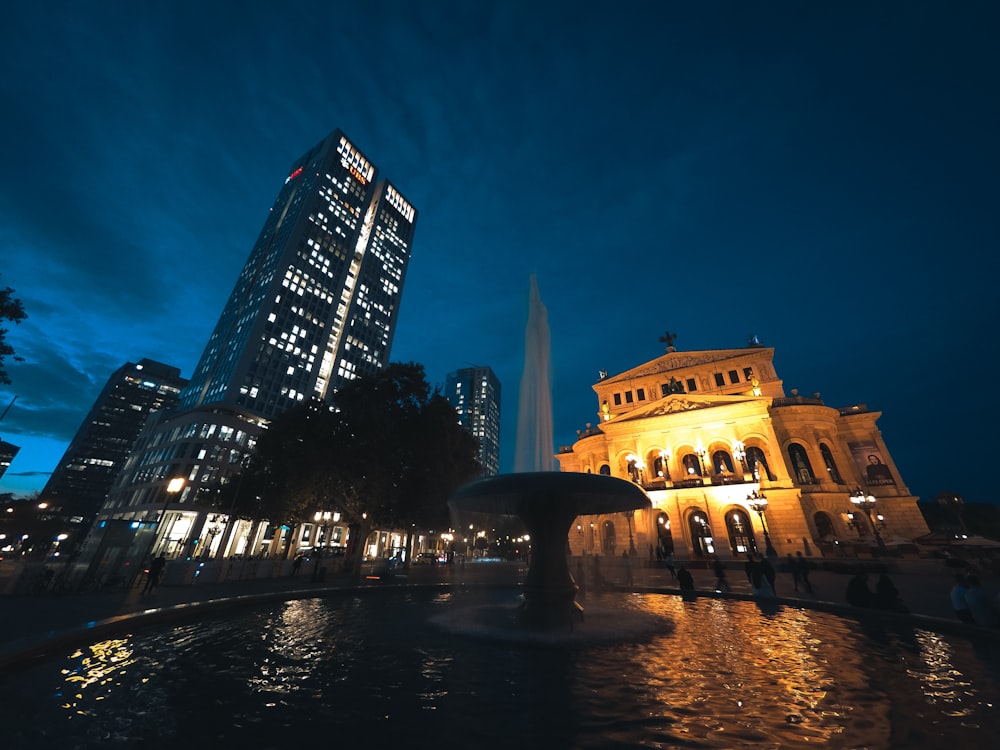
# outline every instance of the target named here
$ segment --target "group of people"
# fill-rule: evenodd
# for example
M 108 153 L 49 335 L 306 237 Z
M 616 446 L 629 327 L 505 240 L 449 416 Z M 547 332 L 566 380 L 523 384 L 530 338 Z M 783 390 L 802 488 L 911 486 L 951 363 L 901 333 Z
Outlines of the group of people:
M 1000 600 L 992 595 L 982 586 L 979 576 L 974 573 L 957 572 L 950 593 L 951 603 L 956 615 L 962 622 L 983 627 L 995 628 L 1000 627 Z
M 861 608 L 870 608 L 903 613 L 908 611 L 902 600 L 898 590 L 886 572 L 880 573 L 874 591 L 870 587 L 868 582 L 869 574 L 865 569 L 858 569 L 848 583 L 845 595 L 848 604 Z

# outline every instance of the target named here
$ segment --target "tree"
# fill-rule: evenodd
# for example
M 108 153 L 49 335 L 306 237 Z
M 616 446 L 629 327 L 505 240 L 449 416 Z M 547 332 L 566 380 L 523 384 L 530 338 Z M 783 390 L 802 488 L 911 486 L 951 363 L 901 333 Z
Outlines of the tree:
M 0 324 L 4 321 L 10 321 L 18 324 L 27 317 L 21 301 L 13 296 L 14 290 L 9 287 L 0 289 Z M 22 362 L 23 358 L 16 355 L 13 347 L 7 343 L 6 336 L 8 332 L 7 328 L 0 327 L 0 384 L 9 385 L 11 381 L 4 365 L 5 358 L 10 356 L 13 361 Z
M 339 510 L 350 527 L 354 543 L 344 564 L 355 569 L 362 552 L 360 544 L 374 528 L 408 528 L 414 525 L 443 527 L 449 519 L 447 499 L 457 486 L 480 473 L 477 440 L 459 424 L 453 406 L 437 391 L 432 392 L 426 381 L 423 366 L 415 363 L 393 363 L 377 374 L 349 382 L 336 395 L 331 403 L 314 402 L 290 411 L 275 420 L 261 437 L 242 482 L 236 506 L 246 512 L 259 497 L 261 514 L 272 522 L 297 522 L 320 510 Z

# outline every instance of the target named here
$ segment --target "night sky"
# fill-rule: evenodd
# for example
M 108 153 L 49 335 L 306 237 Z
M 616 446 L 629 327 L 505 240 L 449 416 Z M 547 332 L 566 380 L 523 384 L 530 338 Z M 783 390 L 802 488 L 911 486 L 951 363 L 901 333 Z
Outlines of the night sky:
M 0 410 L 18 396 L 0 426 L 0 437 L 23 447 L 0 486 L 19 495 L 41 489 L 111 372 L 146 356 L 178 367 L 189 377 L 293 160 L 339 126 L 420 211 L 392 360 L 422 362 L 433 385 L 460 366 L 489 365 L 504 386 L 501 469 L 511 471 L 530 275 L 536 275 L 551 328 L 555 446 L 570 444 L 599 408 L 591 387 L 602 369 L 614 374 L 660 356 L 666 330 L 680 351 L 743 347 L 752 333 L 776 349 L 775 365 L 786 386 L 836 407 L 862 403 L 883 413 L 879 425 L 907 486 L 924 500 L 947 488 L 971 502 L 1000 502 L 993 488 L 1000 398 L 991 378 L 997 353 L 1000 139 L 1000 6 L 995 2 L 520 2 L 247 2 L 93 3 L 8 0 L 0 18 L 0 285 L 13 287 L 30 317 L 7 335 L 25 363 L 6 362 L 14 385 L 0 390 Z

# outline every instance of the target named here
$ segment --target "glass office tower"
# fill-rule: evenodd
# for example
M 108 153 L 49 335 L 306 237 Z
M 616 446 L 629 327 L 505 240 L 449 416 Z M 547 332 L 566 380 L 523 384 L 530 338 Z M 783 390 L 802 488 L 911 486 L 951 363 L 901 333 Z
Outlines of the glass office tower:
M 338 129 L 293 164 L 186 389 L 181 396 L 182 408 L 217 403 L 244 408 L 268 420 L 307 398 L 331 396 L 345 381 L 378 371 L 388 362 L 414 231 L 416 211 L 394 186 L 378 176 L 376 168 Z
M 340 130 L 336 130 L 291 165 L 281 184 L 278 194 L 188 384 L 181 393 L 177 410 L 147 424 L 128 463 L 118 478 L 99 519 L 158 524 L 156 549 L 181 554 L 216 552 L 218 547 L 228 554 L 242 554 L 249 549 L 230 532 L 210 534 L 223 516 L 217 513 L 221 487 L 239 475 L 268 421 L 310 398 L 329 399 L 346 381 L 377 372 L 388 364 L 418 212 Z
M 461 369 L 446 376 L 445 395 L 456 410 L 461 424 L 480 441 L 479 460 L 484 476 L 492 476 L 499 473 L 500 417 L 501 385 L 490 367 L 473 367 Z

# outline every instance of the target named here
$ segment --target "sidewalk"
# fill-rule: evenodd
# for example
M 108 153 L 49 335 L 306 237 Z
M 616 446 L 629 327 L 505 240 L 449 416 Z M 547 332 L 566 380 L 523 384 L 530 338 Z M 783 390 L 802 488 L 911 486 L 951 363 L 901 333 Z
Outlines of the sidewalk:
M 197 603 L 215 607 L 232 606 L 250 598 L 261 601 L 306 597 L 349 587 L 386 585 L 385 579 L 332 576 L 317 584 L 305 571 L 299 575 L 218 583 L 200 583 L 160 587 L 145 596 L 137 588 L 102 592 L 0 596 L 0 668 L 21 660 L 24 653 L 46 651 L 83 631 L 110 620 L 133 628 L 144 621 L 163 620 L 186 614 L 185 610 Z M 890 575 L 915 623 L 952 632 L 988 632 L 960 625 L 950 607 L 949 591 L 955 574 L 940 561 L 916 560 L 895 563 Z M 434 585 L 499 583 L 512 585 L 523 579 L 524 565 L 499 563 L 474 563 L 452 567 L 415 566 L 391 579 L 393 584 Z M 844 593 L 850 575 L 814 570 L 810 576 L 814 593 L 794 592 L 790 574 L 779 572 L 776 582 L 777 601 L 793 606 L 806 606 L 829 611 L 858 614 L 846 605 Z M 674 592 L 677 588 L 666 569 L 635 565 L 634 590 Z M 701 562 L 690 566 L 698 594 L 715 596 L 715 575 Z M 726 575 L 735 597 L 750 598 L 750 588 L 741 566 L 731 562 Z M 604 577 L 618 589 L 624 581 L 613 559 L 601 558 Z M 995 595 L 999 581 L 995 576 L 983 575 L 984 587 Z M 874 589 L 875 576 L 869 580 Z

